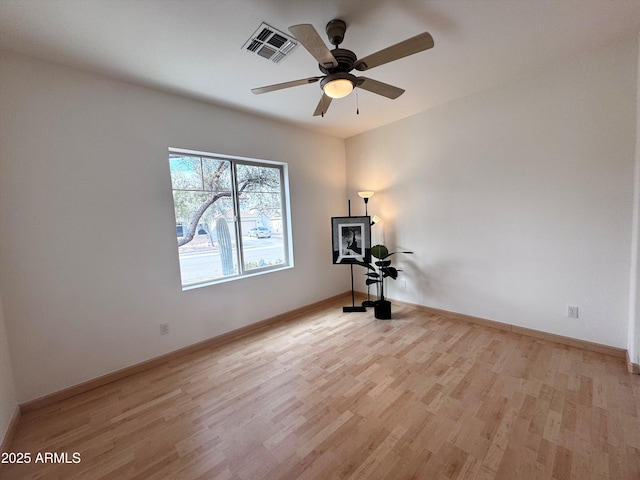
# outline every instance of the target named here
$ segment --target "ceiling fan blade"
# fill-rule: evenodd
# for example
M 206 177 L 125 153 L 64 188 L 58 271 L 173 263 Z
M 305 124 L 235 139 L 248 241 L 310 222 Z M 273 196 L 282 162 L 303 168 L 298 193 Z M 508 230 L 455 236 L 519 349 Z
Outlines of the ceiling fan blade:
M 293 35 L 319 63 L 321 65 L 326 68 L 333 68 L 338 66 L 338 63 L 335 58 L 322 39 L 315 28 L 310 24 L 300 24 L 289 27 L 289 30 Z
M 323 95 L 320 100 L 314 112 L 313 116 L 324 116 L 324 115 L 327 111 L 332 100 L 332 98 L 323 93 Z
M 256 94 L 260 94 L 274 91 L 278 90 L 306 84 L 314 83 L 324 77 L 320 76 L 318 77 L 309 77 L 309 78 L 292 81 L 271 85 L 252 89 L 252 93 Z
M 355 64 L 355 70 L 364 71 L 390 62 L 431 48 L 435 45 L 432 36 L 427 32 L 424 33 L 417 35 L 406 40 L 391 46 L 358 60 Z
M 405 90 L 382 82 L 365 77 L 358 77 L 357 82 L 357 86 L 363 89 L 386 97 L 392 99 L 396 99 L 405 92 Z

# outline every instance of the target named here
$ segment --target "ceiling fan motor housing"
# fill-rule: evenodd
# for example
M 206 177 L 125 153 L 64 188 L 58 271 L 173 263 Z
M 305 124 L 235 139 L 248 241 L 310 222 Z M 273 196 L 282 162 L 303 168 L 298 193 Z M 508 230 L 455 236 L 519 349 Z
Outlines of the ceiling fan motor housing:
M 338 66 L 334 67 L 325 67 L 319 63 L 319 67 L 322 72 L 326 74 L 338 72 L 348 72 L 352 70 L 357 59 L 357 57 L 354 52 L 344 49 L 337 48 L 331 51 L 333 56 L 338 63 Z

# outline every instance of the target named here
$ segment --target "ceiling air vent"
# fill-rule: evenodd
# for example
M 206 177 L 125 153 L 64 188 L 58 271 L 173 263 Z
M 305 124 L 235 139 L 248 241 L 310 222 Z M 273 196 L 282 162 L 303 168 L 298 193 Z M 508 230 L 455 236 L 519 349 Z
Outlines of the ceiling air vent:
M 260 26 L 243 46 L 243 50 L 253 53 L 277 63 L 293 50 L 297 43 L 294 38 L 272 27 L 263 22 Z

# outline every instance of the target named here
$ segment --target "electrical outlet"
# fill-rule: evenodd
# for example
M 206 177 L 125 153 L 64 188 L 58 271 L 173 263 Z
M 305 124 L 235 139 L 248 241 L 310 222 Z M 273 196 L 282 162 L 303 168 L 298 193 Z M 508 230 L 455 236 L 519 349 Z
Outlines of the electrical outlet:
M 567 316 L 570 318 L 579 318 L 579 311 L 578 306 L 567 305 Z
M 160 333 L 161 335 L 165 335 L 169 333 L 169 324 L 167 323 L 162 323 L 164 324 L 160 324 Z
M 406 289 L 407 287 L 407 281 L 403 279 L 401 282 L 401 287 L 402 289 Z

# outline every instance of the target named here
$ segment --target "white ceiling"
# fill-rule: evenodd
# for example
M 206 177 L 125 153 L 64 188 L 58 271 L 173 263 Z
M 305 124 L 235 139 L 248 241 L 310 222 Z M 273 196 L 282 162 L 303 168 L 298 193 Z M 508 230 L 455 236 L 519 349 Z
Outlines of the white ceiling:
M 6 49 L 251 112 L 345 138 L 502 83 L 570 57 L 627 38 L 637 38 L 640 31 L 640 0 L 177 0 L 0 0 L 0 48 Z M 333 102 L 324 118 L 311 116 L 322 94 L 317 83 L 259 95 L 251 94 L 251 88 L 320 75 L 316 62 L 301 45 L 278 65 L 240 49 L 262 22 L 288 33 L 288 26 L 311 22 L 326 41 L 325 24 L 335 17 L 348 23 L 342 46 L 362 57 L 427 30 L 435 40 L 435 48 L 365 72 L 367 76 L 406 89 L 406 93 L 394 101 L 360 89 L 357 98 L 360 114 L 356 116 L 356 94 Z

